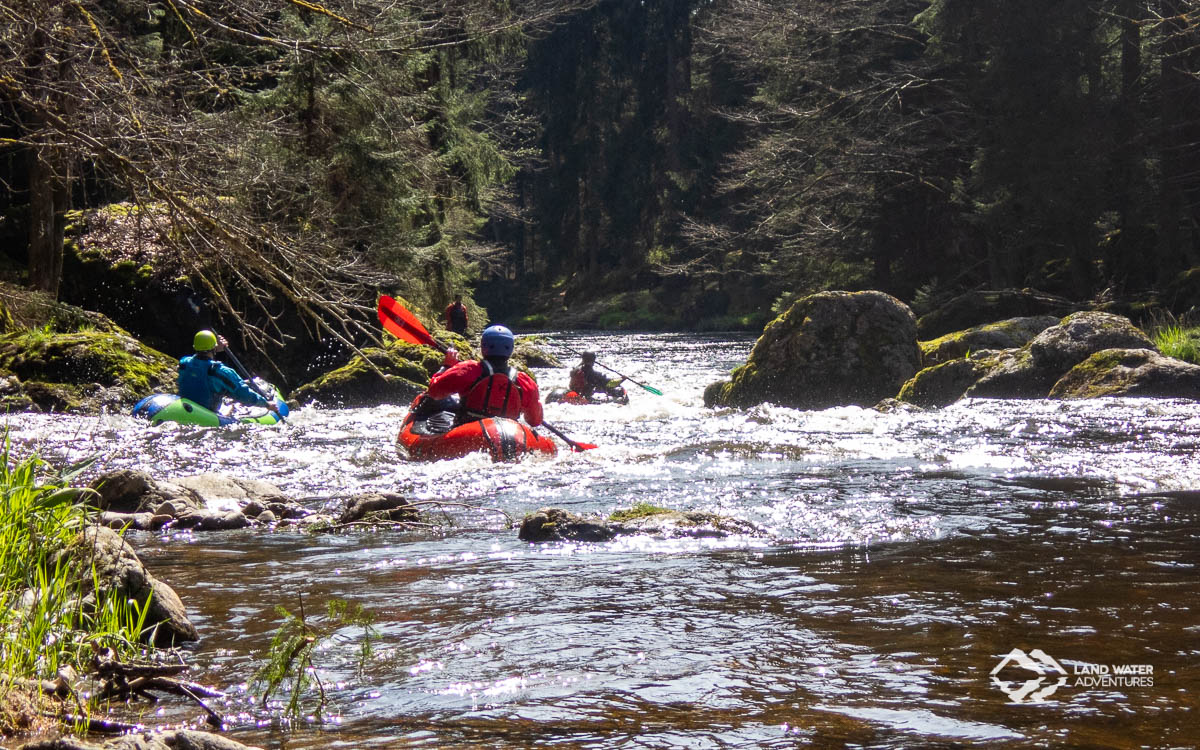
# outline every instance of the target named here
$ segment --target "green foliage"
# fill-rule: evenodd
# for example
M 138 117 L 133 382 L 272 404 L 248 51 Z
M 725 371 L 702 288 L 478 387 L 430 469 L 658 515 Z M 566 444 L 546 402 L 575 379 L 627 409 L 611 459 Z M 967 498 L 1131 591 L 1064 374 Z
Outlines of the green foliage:
M 57 471 L 35 455 L 23 458 L 14 455 L 6 434 L 0 458 L 0 694 L 12 689 L 17 680 L 52 679 L 60 669 L 68 667 L 81 674 L 87 671 L 96 646 L 112 647 L 121 658 L 129 659 L 140 653 L 146 606 L 107 595 L 90 606 L 82 595 L 83 584 L 90 579 L 95 584 L 95 570 L 82 569 L 73 556 L 65 553 L 82 529 L 91 522 L 94 512 L 81 499 L 90 491 L 70 487 L 70 483 L 90 464 L 90 460 Z
M 1153 331 L 1151 337 L 1161 354 L 1195 364 L 1200 364 L 1200 327 L 1187 327 L 1177 324 L 1168 324 Z
M 303 598 L 297 615 L 280 606 L 275 609 L 284 620 L 273 638 L 267 654 L 266 662 L 254 676 L 262 689 L 262 704 L 266 706 L 272 695 L 283 686 L 290 683 L 289 698 L 284 710 L 287 717 L 296 718 L 300 717 L 304 697 L 315 684 L 317 692 L 317 705 L 314 712 L 319 720 L 326 702 L 326 697 L 313 656 L 320 646 L 329 640 L 340 630 L 347 627 L 361 628 L 363 633 L 358 662 L 360 671 L 374 654 L 373 640 L 376 636 L 372 617 L 359 605 L 336 599 L 327 602 L 324 617 L 310 617 L 305 614 Z

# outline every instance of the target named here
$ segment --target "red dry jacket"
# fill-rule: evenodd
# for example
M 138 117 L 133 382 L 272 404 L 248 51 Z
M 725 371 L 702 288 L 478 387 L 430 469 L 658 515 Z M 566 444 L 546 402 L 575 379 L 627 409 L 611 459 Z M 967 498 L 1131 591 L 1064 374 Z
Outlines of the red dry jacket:
M 469 361 L 459 363 L 448 369 L 432 376 L 427 392 L 431 398 L 442 399 L 454 394 L 460 395 L 464 409 L 470 412 L 514 419 L 524 416 L 526 422 L 535 428 L 543 422 L 543 413 L 538 386 L 528 375 L 509 368 L 507 372 L 497 371 L 486 361 Z

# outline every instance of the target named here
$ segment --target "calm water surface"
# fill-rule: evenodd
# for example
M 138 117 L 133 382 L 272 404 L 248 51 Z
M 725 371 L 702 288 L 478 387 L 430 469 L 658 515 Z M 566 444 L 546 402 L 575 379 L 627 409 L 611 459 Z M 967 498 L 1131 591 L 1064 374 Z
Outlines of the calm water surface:
M 503 511 L 448 508 L 427 532 L 366 529 L 311 535 L 293 531 L 137 534 L 130 538 L 153 572 L 179 591 L 204 639 L 189 649 L 195 680 L 230 690 L 215 706 L 228 717 L 229 737 L 266 748 L 481 747 L 707 748 L 744 747 L 1195 747 L 1200 744 L 1200 617 L 1200 459 L 1200 404 L 1181 401 L 968 401 L 937 412 L 885 414 L 853 407 L 808 413 L 769 405 L 749 410 L 706 410 L 702 388 L 745 360 L 753 339 L 732 336 L 560 334 L 550 344 L 568 362 L 566 346 L 598 350 L 600 362 L 665 392 L 661 398 L 628 383 L 629 407 L 550 405 L 546 419 L 573 438 L 598 444 L 597 450 L 499 467 L 480 457 L 424 465 L 399 463 L 392 442 L 405 405 L 366 410 L 299 410 L 284 428 L 148 428 L 128 417 L 9 416 L 9 428 L 19 450 L 36 447 L 58 461 L 100 455 L 103 468 L 136 467 L 163 478 L 212 471 L 271 481 L 316 507 L 326 498 L 374 488 Z M 765 536 L 712 540 L 626 538 L 606 544 L 524 544 L 504 521 L 550 504 L 581 513 L 607 513 L 639 502 L 738 516 L 767 529 Z M 250 681 L 280 623 L 277 606 L 319 616 L 331 598 L 359 604 L 374 622 L 372 635 L 346 626 L 321 642 L 315 660 L 327 703 L 319 718 L 315 691 L 305 694 L 306 719 L 286 721 L 278 701 L 262 708 Z M 198 708 L 168 701 L 139 715 L 148 725 L 195 721 Z M 566 369 L 538 370 L 542 390 L 566 383 Z

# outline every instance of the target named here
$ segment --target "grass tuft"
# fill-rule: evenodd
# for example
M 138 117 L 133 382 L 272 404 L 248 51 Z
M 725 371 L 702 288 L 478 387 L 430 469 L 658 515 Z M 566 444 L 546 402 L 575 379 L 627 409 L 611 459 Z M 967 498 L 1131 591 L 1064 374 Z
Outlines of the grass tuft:
M 21 459 L 14 457 L 6 434 L 0 452 L 0 697 L 0 734 L 30 726 L 29 710 L 40 713 L 39 702 L 49 700 L 27 687 L 55 677 L 61 671 L 85 674 L 97 647 L 111 647 L 120 657 L 131 658 L 138 653 L 144 614 L 135 604 L 110 598 L 91 603 L 82 594 L 84 583 L 95 578 L 95 571 L 84 569 L 66 551 L 77 536 L 93 519 L 94 512 L 82 500 L 88 491 L 71 488 L 70 483 L 91 461 L 57 471 L 35 455 Z

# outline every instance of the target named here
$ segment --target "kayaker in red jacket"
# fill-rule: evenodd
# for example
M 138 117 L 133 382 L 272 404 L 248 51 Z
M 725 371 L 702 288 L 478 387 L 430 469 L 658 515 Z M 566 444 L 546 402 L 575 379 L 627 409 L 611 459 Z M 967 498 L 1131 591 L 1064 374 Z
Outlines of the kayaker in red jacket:
M 432 376 L 427 392 L 430 398 L 441 399 L 458 394 L 461 400 L 460 421 L 486 416 L 499 416 L 516 419 L 522 416 L 531 427 L 542 425 L 543 413 L 538 386 L 531 377 L 507 365 L 516 343 L 512 332 L 504 326 L 494 325 L 484 330 L 481 339 L 482 361 L 458 362 L 455 349 L 446 351 L 444 365 L 448 368 Z

